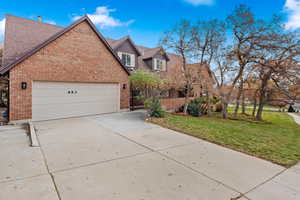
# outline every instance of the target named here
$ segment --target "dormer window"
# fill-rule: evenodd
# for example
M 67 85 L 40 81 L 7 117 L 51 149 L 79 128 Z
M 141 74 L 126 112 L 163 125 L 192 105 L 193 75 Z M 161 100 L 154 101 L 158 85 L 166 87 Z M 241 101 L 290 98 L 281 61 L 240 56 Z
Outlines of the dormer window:
M 131 54 L 123 52 L 118 52 L 118 56 L 119 56 L 123 64 L 127 67 L 135 67 L 135 55 L 133 54 Z
M 166 60 L 154 58 L 153 61 L 154 62 L 153 69 L 156 71 L 166 71 Z

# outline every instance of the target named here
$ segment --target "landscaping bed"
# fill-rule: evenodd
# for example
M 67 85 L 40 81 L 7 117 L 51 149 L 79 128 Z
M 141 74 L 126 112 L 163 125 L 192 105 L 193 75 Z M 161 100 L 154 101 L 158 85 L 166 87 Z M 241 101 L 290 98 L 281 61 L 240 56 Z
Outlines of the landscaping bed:
M 262 158 L 287 167 L 291 166 L 300 161 L 300 126 L 296 124 L 292 118 L 285 113 L 264 111 L 264 121 L 255 121 L 251 115 L 239 114 L 238 118 L 234 118 L 230 112 L 229 117 L 231 119 L 225 120 L 221 119 L 221 113 L 212 113 L 212 117 L 200 117 L 184 116 L 171 114 L 167 114 L 165 118 L 158 119 L 154 118 L 148 119 L 153 123 L 209 141 L 239 151 Z

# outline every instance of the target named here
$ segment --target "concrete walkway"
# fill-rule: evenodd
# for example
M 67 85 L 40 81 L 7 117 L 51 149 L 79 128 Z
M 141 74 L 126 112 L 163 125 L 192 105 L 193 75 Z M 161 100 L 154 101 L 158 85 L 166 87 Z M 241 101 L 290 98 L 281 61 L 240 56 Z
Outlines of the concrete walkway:
M 24 130 L 18 129 L 9 132 L 0 130 L 0 199 L 63 200 L 101 199 L 110 200 L 181 200 L 185 199 L 194 200 L 223 200 L 238 199 L 265 200 L 300 199 L 300 165 L 287 169 L 269 162 L 221 147 L 177 132 L 144 122 L 144 112 L 132 112 L 130 113 L 120 113 L 80 118 L 50 121 L 35 123 L 39 141 L 41 147 L 29 148 L 29 142 Z
M 296 123 L 300 125 L 300 115 L 298 115 L 294 113 L 287 113 L 292 117 L 293 117 Z

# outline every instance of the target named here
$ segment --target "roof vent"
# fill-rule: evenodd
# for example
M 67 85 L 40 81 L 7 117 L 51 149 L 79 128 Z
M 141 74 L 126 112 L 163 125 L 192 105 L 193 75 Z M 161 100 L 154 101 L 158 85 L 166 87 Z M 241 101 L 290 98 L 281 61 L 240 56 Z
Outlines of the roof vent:
M 42 22 L 42 16 L 38 15 L 40 16 L 37 16 L 38 20 L 38 22 Z

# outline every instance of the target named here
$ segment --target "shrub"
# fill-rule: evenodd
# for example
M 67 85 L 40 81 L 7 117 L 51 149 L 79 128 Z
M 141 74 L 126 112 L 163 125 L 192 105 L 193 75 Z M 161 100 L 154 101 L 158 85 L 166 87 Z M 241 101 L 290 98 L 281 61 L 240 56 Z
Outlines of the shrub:
M 146 99 L 144 103 L 145 107 L 148 111 L 149 116 L 151 117 L 160 118 L 165 117 L 165 112 L 162 108 L 160 102 L 160 100 L 158 99 Z
M 207 103 L 207 101 L 206 97 L 197 97 L 199 98 L 195 98 L 195 99 L 191 101 L 191 104 L 195 104 L 199 105 L 200 104 Z
M 190 115 L 198 117 L 201 113 L 200 114 L 199 104 L 194 103 L 190 103 L 188 106 L 187 111 L 189 115 L 190 113 Z
M 222 112 L 223 108 L 221 103 L 217 103 L 215 106 L 215 112 Z
M 290 104 L 288 111 L 289 112 L 293 112 L 291 113 L 295 112 L 295 110 Z
M 195 99 L 191 101 L 191 103 L 200 104 L 208 103 L 208 101 L 207 97 L 199 97 L 195 98 Z M 212 97 L 212 98 L 210 97 L 209 99 L 210 103 L 215 104 L 219 102 L 219 99 L 216 97 Z

